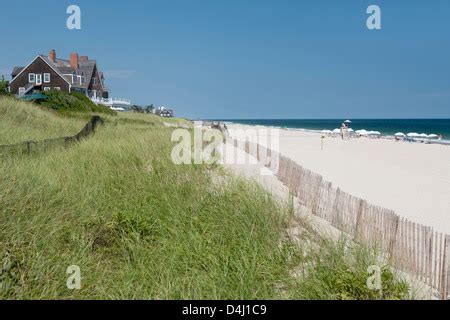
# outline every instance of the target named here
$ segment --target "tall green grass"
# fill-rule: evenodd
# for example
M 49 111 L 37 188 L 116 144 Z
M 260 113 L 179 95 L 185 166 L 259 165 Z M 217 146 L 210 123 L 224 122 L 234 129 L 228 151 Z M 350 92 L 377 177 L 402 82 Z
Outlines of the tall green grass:
M 302 247 L 284 235 L 290 215 L 288 209 L 279 204 L 256 184 L 235 178 L 212 166 L 187 165 L 176 166 L 170 159 L 172 145 L 170 141 L 171 129 L 160 125 L 152 125 L 149 117 L 138 123 L 133 115 L 127 122 L 109 120 L 94 136 L 68 149 L 54 150 L 42 155 L 3 160 L 0 165 L 0 257 L 3 266 L 0 272 L 0 299 L 204 299 L 369 298 L 350 289 L 363 283 L 353 281 L 354 277 L 337 275 L 347 285 L 338 290 L 340 295 L 327 293 L 337 285 L 333 277 L 326 278 L 309 272 L 309 276 L 293 277 L 291 272 L 305 261 Z M 80 123 L 78 118 L 63 118 L 23 104 L 14 112 L 9 110 L 0 122 L 12 122 L 23 112 L 30 113 L 21 127 L 29 124 L 40 135 L 62 135 L 62 124 L 67 121 L 74 130 Z M 69 290 L 66 286 L 66 267 L 77 264 L 81 269 L 81 290 Z M 353 265 L 345 275 L 352 274 L 354 269 L 361 278 L 362 265 L 356 260 L 336 263 L 343 266 Z M 328 259 L 327 253 L 332 254 L 332 246 L 316 257 Z M 53 123 L 44 128 L 36 124 L 46 121 Z M 310 291 L 309 284 L 323 293 Z M 382 298 L 401 297 L 400 295 L 388 295 Z M 225 179 L 214 179 L 218 175 L 225 175 Z M 396 281 L 388 285 L 399 286 Z
M 40 108 L 29 102 L 20 101 L 9 97 L 4 97 L 0 96 L 0 145 L 17 143 L 27 140 L 40 140 L 48 138 L 53 138 L 73 135 L 83 128 L 87 121 L 85 116 L 84 118 L 73 119 L 60 115 L 45 108 Z

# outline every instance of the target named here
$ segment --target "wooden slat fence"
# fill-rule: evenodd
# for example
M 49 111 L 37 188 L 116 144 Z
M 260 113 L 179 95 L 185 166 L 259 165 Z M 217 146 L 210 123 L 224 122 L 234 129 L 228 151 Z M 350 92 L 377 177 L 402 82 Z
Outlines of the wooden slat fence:
M 450 236 L 436 231 L 431 228 L 415 223 L 397 215 L 394 211 L 371 204 L 364 200 L 349 194 L 342 190 L 333 186 L 330 182 L 324 180 L 322 176 L 304 168 L 285 156 L 279 155 L 274 151 L 248 141 L 243 144 L 229 137 L 225 128 L 222 132 L 234 146 L 244 145 L 244 149 L 260 161 L 268 156 L 270 160 L 266 165 L 275 173 L 279 180 L 283 182 L 299 200 L 301 204 L 310 209 L 316 215 L 325 220 L 338 229 L 352 236 L 355 241 L 382 252 L 394 267 L 416 277 L 435 289 L 439 291 L 441 299 L 450 299 Z
M 45 152 L 58 147 L 65 148 L 69 147 L 72 144 L 90 136 L 95 133 L 97 126 L 103 124 L 104 122 L 102 118 L 98 116 L 92 116 L 88 123 L 83 128 L 80 132 L 73 136 L 42 140 L 38 141 L 27 141 L 15 144 L 9 145 L 0 145 L 0 158 L 14 157 L 24 155 L 30 155 Z

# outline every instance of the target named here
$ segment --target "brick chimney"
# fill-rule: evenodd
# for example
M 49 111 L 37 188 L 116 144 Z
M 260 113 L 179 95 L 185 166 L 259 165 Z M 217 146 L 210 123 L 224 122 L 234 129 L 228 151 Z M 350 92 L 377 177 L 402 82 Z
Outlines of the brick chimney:
M 52 49 L 49 53 L 49 58 L 52 62 L 56 62 L 56 53 L 55 49 Z
M 72 53 L 70 56 L 70 66 L 75 69 L 78 69 L 78 54 L 76 53 Z

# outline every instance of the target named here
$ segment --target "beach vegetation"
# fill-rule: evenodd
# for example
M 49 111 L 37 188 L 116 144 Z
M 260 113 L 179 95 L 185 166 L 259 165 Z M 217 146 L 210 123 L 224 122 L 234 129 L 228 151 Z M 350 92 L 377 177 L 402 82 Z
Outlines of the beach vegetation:
M 8 95 L 10 94 L 8 89 L 9 87 L 9 81 L 5 80 L 4 76 L 1 76 L 0 81 L 0 96 L 4 95 Z
M 48 98 L 37 102 L 39 105 L 61 112 L 65 113 L 69 112 L 88 113 L 99 113 L 111 115 L 115 115 L 117 113 L 109 108 L 109 107 L 93 103 L 88 97 L 83 94 L 75 92 L 71 93 L 67 93 L 63 91 L 59 90 L 49 90 L 42 93 Z
M 406 287 L 387 267 L 383 276 L 386 282 L 383 295 L 367 292 L 364 281 L 367 264 L 373 262 L 364 251 L 347 254 L 341 245 L 328 242 L 315 252 L 305 255 L 302 245 L 285 235 L 293 213 L 256 183 L 236 177 L 217 165 L 174 164 L 170 157 L 174 142 L 170 141 L 173 129 L 163 122 L 184 123 L 179 119 L 166 120 L 156 116 L 122 112 L 118 116 L 104 115 L 105 123 L 92 137 L 65 149 L 53 149 L 37 155 L 0 160 L 0 256 L 3 268 L 0 275 L 0 299 L 316 299 L 352 299 L 403 298 Z M 86 123 L 83 114 L 67 114 L 9 98 L 0 98 L 0 143 L 75 134 Z M 67 267 L 76 265 L 81 273 L 81 288 L 72 290 L 66 286 Z M 305 273 L 293 277 L 292 270 L 300 267 Z M 69 99 L 56 94 L 57 99 Z M 14 134 L 3 134 L 11 129 Z

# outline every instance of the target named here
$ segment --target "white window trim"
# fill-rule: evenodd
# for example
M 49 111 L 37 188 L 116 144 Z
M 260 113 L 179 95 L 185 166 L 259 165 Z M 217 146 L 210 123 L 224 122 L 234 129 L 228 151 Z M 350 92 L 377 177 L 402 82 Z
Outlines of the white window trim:
M 61 88 L 59 87 L 54 87 L 55 90 L 61 90 Z
M 23 95 L 25 92 L 25 87 L 19 87 L 19 95 Z
M 43 77 L 42 79 L 42 74 L 36 74 L 36 77 L 35 82 L 37 85 L 41 85 L 42 83 Z M 39 77 L 39 82 L 38 80 Z
M 43 79 L 44 77 L 44 83 L 50 83 L 51 81 L 51 77 L 50 73 L 44 73 Z M 48 75 L 48 81 L 46 78 Z
M 52 89 L 49 87 L 44 87 L 44 91 L 49 91 Z
M 28 82 L 33 83 L 36 81 L 36 74 L 34 73 L 29 73 L 28 76 Z M 33 80 L 30 79 L 33 78 Z

